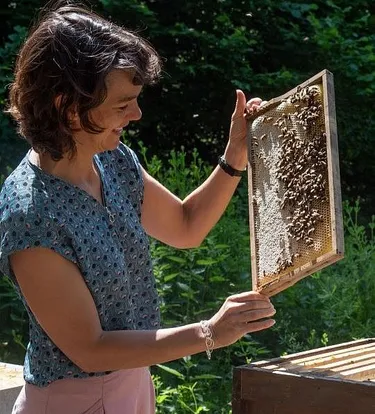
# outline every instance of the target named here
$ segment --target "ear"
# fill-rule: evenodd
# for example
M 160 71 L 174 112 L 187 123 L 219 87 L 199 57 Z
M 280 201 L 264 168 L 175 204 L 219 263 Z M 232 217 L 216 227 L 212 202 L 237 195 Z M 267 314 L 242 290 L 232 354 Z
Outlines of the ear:
M 78 122 L 79 122 L 79 118 L 78 113 L 76 110 L 76 106 L 75 106 L 68 109 L 68 118 L 71 123 L 74 124 Z M 56 96 L 54 100 L 54 105 L 57 110 L 59 110 L 60 106 L 62 101 L 63 95 L 59 94 L 61 95 Z

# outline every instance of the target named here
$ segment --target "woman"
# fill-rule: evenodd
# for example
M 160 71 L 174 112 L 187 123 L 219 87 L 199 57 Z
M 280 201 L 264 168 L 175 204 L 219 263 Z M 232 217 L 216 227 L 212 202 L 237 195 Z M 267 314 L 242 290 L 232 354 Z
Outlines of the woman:
M 159 56 L 146 41 L 83 8 L 70 5 L 59 5 L 44 13 L 24 44 L 18 57 L 10 97 L 9 111 L 18 122 L 20 134 L 30 143 L 31 149 L 5 182 L 0 195 L 0 271 L 12 278 L 30 316 L 30 340 L 25 357 L 24 374 L 26 383 L 15 404 L 13 413 L 113 413 L 146 414 L 155 412 L 154 392 L 148 369 L 150 365 L 205 351 L 209 357 L 214 349 L 231 344 L 247 333 L 266 329 L 274 324 L 270 317 L 276 312 L 267 297 L 254 292 L 247 292 L 229 297 L 218 312 L 210 320 L 168 329 L 160 329 L 158 301 L 146 234 L 177 248 L 198 246 L 223 213 L 239 181 L 246 164 L 245 123 L 244 112 L 256 110 L 262 101 L 256 98 L 247 103 L 242 92 L 237 90 L 237 102 L 232 118 L 229 140 L 221 163 L 206 181 L 183 201 L 172 194 L 143 169 L 133 151 L 120 142 L 121 133 L 130 122 L 140 120 L 141 114 L 137 99 L 143 87 L 156 81 L 160 73 Z

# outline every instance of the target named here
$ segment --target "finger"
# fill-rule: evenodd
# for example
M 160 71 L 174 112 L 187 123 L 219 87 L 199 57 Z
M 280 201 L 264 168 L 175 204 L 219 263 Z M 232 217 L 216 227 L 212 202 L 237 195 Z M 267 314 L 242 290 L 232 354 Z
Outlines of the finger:
M 256 105 L 258 106 L 262 104 L 262 99 L 258 97 L 254 97 L 256 98 L 251 98 L 246 104 L 246 106 L 250 108 L 252 105 Z
M 242 292 L 238 294 L 231 295 L 228 299 L 229 300 L 237 302 L 246 302 L 252 300 L 257 300 L 270 302 L 269 298 L 267 296 L 254 291 L 248 291 L 246 292 Z
M 233 117 L 242 115 L 244 113 L 246 106 L 246 98 L 243 92 L 243 91 L 238 89 L 237 91 L 236 89 L 236 104 L 235 109 L 233 115 Z
M 269 309 L 263 309 L 251 310 L 244 312 L 243 312 L 236 316 L 237 321 L 243 323 L 250 323 L 255 321 L 259 321 L 260 319 L 269 318 L 275 315 L 276 311 L 272 308 L 267 308 Z
M 267 104 L 269 102 L 267 101 L 262 101 L 260 105 L 260 107 L 261 107 Z
M 250 99 L 246 104 L 246 107 L 248 111 L 252 112 L 258 110 L 262 103 L 262 99 L 258 97 Z
M 237 314 L 246 312 L 254 310 L 267 310 L 271 309 L 271 310 L 275 311 L 274 307 L 273 306 L 270 302 L 264 301 L 250 301 L 246 302 L 230 302 L 227 306 L 227 312 L 231 314 Z
M 277 312 L 274 307 L 271 303 L 263 301 L 252 301 L 248 302 L 231 302 L 225 309 L 223 313 L 233 318 L 240 318 L 241 321 L 245 320 L 247 316 L 246 315 L 250 312 L 255 312 L 259 311 L 262 312 L 263 317 L 268 317 L 273 315 Z
M 270 328 L 271 327 L 276 323 L 276 321 L 272 319 L 268 319 L 266 320 L 265 320 L 244 324 L 245 333 L 250 333 L 259 331 Z

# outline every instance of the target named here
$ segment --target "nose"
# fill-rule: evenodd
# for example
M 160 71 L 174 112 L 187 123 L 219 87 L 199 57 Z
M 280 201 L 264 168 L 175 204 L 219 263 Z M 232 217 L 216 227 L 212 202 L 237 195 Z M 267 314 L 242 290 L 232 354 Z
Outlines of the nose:
M 129 116 L 130 120 L 135 121 L 136 121 L 140 120 L 142 116 L 142 112 L 138 104 L 138 102 L 135 102 L 130 111 Z

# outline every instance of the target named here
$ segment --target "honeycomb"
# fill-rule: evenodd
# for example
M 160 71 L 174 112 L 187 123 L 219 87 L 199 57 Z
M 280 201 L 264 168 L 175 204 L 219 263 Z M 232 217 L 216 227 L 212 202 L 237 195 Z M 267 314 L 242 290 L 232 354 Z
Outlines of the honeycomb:
M 320 82 L 300 89 L 260 114 L 248 123 L 249 159 L 251 170 L 251 198 L 250 203 L 252 226 L 255 249 L 253 254 L 257 284 L 256 288 L 261 291 L 266 286 L 299 277 L 301 273 L 308 273 L 308 267 L 333 250 L 327 151 L 327 140 L 324 107 L 323 87 Z

